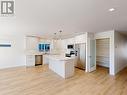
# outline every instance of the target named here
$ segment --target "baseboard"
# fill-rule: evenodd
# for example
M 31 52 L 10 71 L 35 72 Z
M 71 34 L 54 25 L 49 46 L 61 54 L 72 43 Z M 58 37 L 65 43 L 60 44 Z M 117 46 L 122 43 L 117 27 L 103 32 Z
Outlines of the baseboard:
M 106 67 L 104 68 L 108 68 L 110 67 L 103 64 L 97 64 L 97 66 Z
M 120 70 L 115 71 L 115 75 L 122 71 L 123 69 L 127 68 L 127 66 L 125 66 L 119 69 Z
M 97 65 L 97 67 L 100 67 L 109 69 L 110 67 L 105 66 L 101 65 Z
M 7 67 L 0 68 L 0 70 L 9 69 L 18 68 L 22 67 L 26 67 L 26 65 L 19 65 L 19 66 Z
M 96 66 L 94 66 L 90 68 L 90 72 L 95 71 L 96 70 Z

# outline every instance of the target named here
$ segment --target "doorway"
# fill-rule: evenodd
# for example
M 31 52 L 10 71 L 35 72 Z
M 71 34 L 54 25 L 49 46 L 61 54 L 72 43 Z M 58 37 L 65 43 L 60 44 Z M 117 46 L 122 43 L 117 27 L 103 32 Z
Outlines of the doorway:
M 105 38 L 101 39 L 96 39 L 96 62 L 97 68 L 98 66 L 101 67 L 99 66 L 104 67 L 110 69 L 110 38 Z

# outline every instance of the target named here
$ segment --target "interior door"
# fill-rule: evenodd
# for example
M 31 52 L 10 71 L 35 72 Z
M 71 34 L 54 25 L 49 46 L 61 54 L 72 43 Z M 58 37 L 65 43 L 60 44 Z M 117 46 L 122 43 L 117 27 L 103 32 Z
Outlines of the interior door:
M 90 60 L 89 72 L 91 72 L 95 70 L 96 70 L 96 42 L 93 38 L 93 40 L 90 40 L 90 53 L 89 60 L 90 58 L 89 62 Z
M 86 60 L 87 58 L 86 63 L 86 72 L 91 72 L 95 70 L 96 70 L 96 57 L 95 54 L 96 56 L 95 52 L 96 48 L 95 44 L 96 46 L 95 42 L 96 43 L 94 39 L 88 38 L 87 44 L 86 49 L 87 47 L 86 51 L 87 53 L 85 54 L 87 54 L 86 58 L 87 56 Z

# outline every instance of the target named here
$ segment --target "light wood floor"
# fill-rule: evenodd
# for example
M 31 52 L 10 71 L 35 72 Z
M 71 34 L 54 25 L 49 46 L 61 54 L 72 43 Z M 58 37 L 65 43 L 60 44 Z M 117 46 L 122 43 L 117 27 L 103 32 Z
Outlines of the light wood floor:
M 86 73 L 83 71 L 76 69 L 76 71 L 75 76 L 66 80 L 63 79 L 53 72 L 49 70 L 47 66 L 38 66 L 40 67 L 36 67 L 26 68 L 24 67 L 9 69 L 0 70 L 0 95 L 127 95 L 127 68 L 114 77 L 108 75 L 108 70 L 104 68 L 100 67 L 99 67 L 97 71 L 90 73 Z

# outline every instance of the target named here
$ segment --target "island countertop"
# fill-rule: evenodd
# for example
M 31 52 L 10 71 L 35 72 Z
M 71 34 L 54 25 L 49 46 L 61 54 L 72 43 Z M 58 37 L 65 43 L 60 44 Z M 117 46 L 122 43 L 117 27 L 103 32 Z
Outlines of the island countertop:
M 49 69 L 50 69 L 56 73 L 60 76 L 66 79 L 66 78 L 70 78 L 70 77 L 74 76 L 74 65 L 75 57 L 66 57 L 63 55 L 64 56 L 60 55 L 49 55 L 47 56 L 49 59 Z
M 47 57 L 52 60 L 56 60 L 63 61 L 74 59 L 76 57 L 67 57 L 60 55 L 48 55 Z

